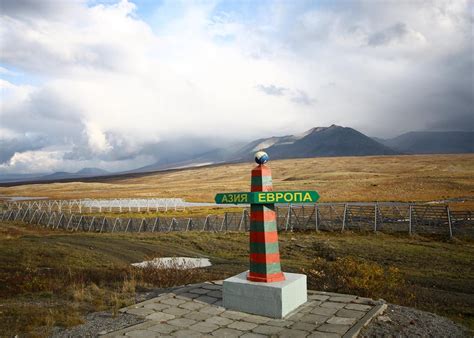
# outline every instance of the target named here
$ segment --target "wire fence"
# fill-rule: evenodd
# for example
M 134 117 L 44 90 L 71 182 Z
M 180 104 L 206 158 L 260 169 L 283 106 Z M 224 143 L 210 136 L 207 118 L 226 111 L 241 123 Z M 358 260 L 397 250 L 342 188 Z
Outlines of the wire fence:
M 49 212 L 56 211 L 73 213 L 71 212 L 80 213 L 87 212 L 91 213 L 96 212 L 140 212 L 145 211 L 149 212 L 153 211 L 184 210 L 187 206 L 208 205 L 210 203 L 189 203 L 180 198 L 118 198 L 114 199 L 85 199 L 63 200 L 30 200 L 26 201 L 22 200 L 6 201 L 7 209 L 31 209 L 45 210 Z
M 449 236 L 465 236 L 474 237 L 474 217 L 472 211 L 451 211 L 448 206 L 444 205 L 400 203 L 320 203 L 313 205 L 293 205 L 276 207 L 278 231 L 314 230 L 319 231 L 368 231 L 392 233 L 425 234 L 437 234 Z M 178 217 L 162 217 L 148 218 L 132 217 L 128 218 L 104 216 L 96 216 L 72 212 L 57 205 L 51 208 L 40 207 L 41 204 L 27 203 L 9 204 L 8 209 L 0 212 L 0 220 L 5 221 L 21 221 L 31 224 L 54 229 L 63 229 L 71 231 L 141 233 L 146 232 L 195 231 L 212 231 L 216 232 L 233 231 L 248 231 L 250 224 L 248 207 L 238 212 L 228 212 L 218 215 L 210 215 L 203 217 L 182 218 Z

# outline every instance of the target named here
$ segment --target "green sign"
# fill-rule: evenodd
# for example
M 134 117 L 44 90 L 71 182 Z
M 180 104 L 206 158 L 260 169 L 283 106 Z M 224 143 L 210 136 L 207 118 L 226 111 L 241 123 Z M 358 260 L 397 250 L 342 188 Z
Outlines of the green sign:
M 215 202 L 218 204 L 262 204 L 285 203 L 315 203 L 319 198 L 317 191 L 284 191 L 282 192 L 240 192 L 220 193 L 215 196 Z

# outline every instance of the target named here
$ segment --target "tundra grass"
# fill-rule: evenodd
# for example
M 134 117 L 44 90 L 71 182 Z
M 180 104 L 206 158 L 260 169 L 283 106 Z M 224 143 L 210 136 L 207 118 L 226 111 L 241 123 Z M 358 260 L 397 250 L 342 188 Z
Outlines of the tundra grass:
M 227 212 L 242 213 L 243 208 L 235 207 L 194 207 L 178 210 L 170 209 L 166 211 L 143 211 L 139 212 L 135 211 L 121 211 L 123 212 L 115 211 L 107 211 L 106 207 L 103 212 L 88 212 L 88 208 L 83 208 L 83 214 L 99 217 L 103 217 L 104 216 L 109 217 L 132 218 L 154 218 L 158 217 L 163 218 L 188 218 L 205 217 L 209 215 L 223 215 Z
M 466 202 L 453 202 L 452 207 L 457 209 L 472 210 L 474 206 L 474 154 L 463 154 L 459 155 L 423 155 L 313 158 L 270 161 L 273 174 L 274 190 L 317 190 L 321 196 L 321 202 L 368 201 L 424 201 L 460 199 Z M 230 191 L 248 191 L 250 186 L 250 171 L 256 164 L 250 163 L 226 164 L 213 166 L 136 175 L 94 179 L 81 182 L 21 185 L 10 187 L 0 187 L 0 195 L 13 196 L 33 196 L 60 199 L 91 198 L 117 198 L 180 197 L 189 201 L 212 202 L 216 193 Z
M 81 322 L 87 312 L 102 310 L 116 312 L 118 308 L 134 302 L 134 292 L 158 287 L 225 278 L 247 269 L 248 255 L 248 235 L 244 233 L 219 233 L 197 232 L 141 234 L 106 234 L 72 233 L 34 228 L 16 223 L 0 223 L 0 331 L 10 335 L 26 333 L 47 336 L 53 326 L 73 326 Z M 474 242 L 466 240 L 447 240 L 440 238 L 398 236 L 385 234 L 325 233 L 308 232 L 304 233 L 280 233 L 280 242 L 282 267 L 286 271 L 308 273 L 310 286 L 341 292 L 359 293 L 376 298 L 380 297 L 397 304 L 410 306 L 447 316 L 474 329 Z M 209 257 L 214 266 L 172 279 L 148 277 L 130 269 L 130 263 L 163 256 Z M 339 285 L 322 285 L 321 273 L 330 279 L 344 277 Z M 345 271 L 355 269 L 355 277 Z

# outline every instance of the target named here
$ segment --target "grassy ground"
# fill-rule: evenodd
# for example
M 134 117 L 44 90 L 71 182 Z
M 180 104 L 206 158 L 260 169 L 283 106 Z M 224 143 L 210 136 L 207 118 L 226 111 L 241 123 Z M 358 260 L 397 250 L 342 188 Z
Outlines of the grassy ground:
M 461 197 L 470 199 L 468 203 L 454 205 L 453 207 L 472 209 L 474 205 L 474 181 L 471 176 L 474 171 L 474 154 L 463 155 L 427 155 L 321 158 L 271 161 L 270 165 L 273 172 L 274 188 L 281 190 L 314 189 L 320 193 L 322 202 L 341 201 L 427 201 Z M 181 197 L 191 201 L 212 201 L 216 192 L 231 191 L 248 191 L 250 170 L 255 164 L 249 163 L 242 164 L 223 165 L 150 174 L 135 178 L 121 177 L 94 182 L 84 182 L 24 185 L 0 189 L 0 195 L 17 196 L 40 196 L 61 199 L 86 198 L 151 197 Z
M 205 217 L 209 215 L 222 215 L 228 212 L 233 212 L 242 213 L 243 208 L 235 207 L 193 207 L 191 208 L 187 208 L 183 210 L 154 211 L 146 212 L 147 211 L 139 212 L 130 212 L 126 211 L 122 212 L 118 212 L 114 211 L 110 212 L 107 211 L 99 213 L 100 212 L 87 212 L 87 208 L 83 214 L 101 217 L 105 216 L 110 217 L 133 218 L 154 218 L 158 217 L 163 218 L 186 218 Z
M 241 233 L 216 234 L 194 232 L 127 235 L 123 234 L 104 234 L 70 233 L 31 228 L 19 224 L 3 223 L 0 228 L 0 331 L 9 336 L 26 331 L 45 335 L 53 325 L 70 326 L 80 323 L 84 314 L 91 311 L 104 310 L 113 311 L 134 301 L 134 292 L 153 287 L 160 287 L 227 277 L 247 269 L 248 235 Z M 474 329 L 474 242 L 420 237 L 402 237 L 383 234 L 313 233 L 281 233 L 280 238 L 282 265 L 285 271 L 305 271 L 309 277 L 309 285 L 313 288 L 352 293 L 385 299 L 394 303 L 411 306 L 445 315 Z M 210 257 L 213 267 L 181 275 L 173 271 L 148 271 L 144 273 L 130 268 L 129 263 L 160 256 Z

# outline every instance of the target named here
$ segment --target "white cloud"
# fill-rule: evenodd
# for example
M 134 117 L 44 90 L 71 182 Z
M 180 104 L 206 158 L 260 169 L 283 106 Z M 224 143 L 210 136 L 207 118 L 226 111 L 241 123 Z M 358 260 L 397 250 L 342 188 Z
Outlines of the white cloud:
M 95 154 L 104 153 L 111 150 L 112 148 L 106 138 L 105 134 L 101 131 L 99 127 L 93 123 L 89 122 L 85 122 L 85 133 L 87 137 L 90 150 Z
M 125 0 L 111 5 L 88 6 L 83 1 L 65 2 L 55 7 L 56 1 L 22 1 L 7 1 L 0 22 L 1 63 L 0 76 L 12 72 L 9 67 L 28 75 L 41 77 L 40 83 L 22 85 L 0 80 L 0 115 L 1 121 L 0 140 L 29 133 L 46 140 L 44 146 L 51 150 L 26 150 L 21 142 L 25 158 L 18 152 L 3 169 L 16 170 L 37 152 L 41 158 L 50 153 L 54 161 L 45 161 L 47 167 L 61 168 L 60 156 L 66 156 L 61 165 L 79 169 L 87 160 L 111 167 L 131 168 L 157 158 L 141 155 L 141 150 L 153 143 L 180 135 L 242 139 L 299 132 L 314 126 L 337 123 L 357 128 L 372 134 L 392 135 L 408 129 L 421 129 L 434 120 L 445 119 L 447 114 L 465 116 L 473 97 L 469 92 L 469 76 L 465 74 L 473 62 L 468 55 L 471 35 L 466 1 L 400 2 L 377 3 L 361 1 L 309 9 L 289 2 L 277 3 L 269 9 L 255 8 L 255 18 L 247 19 L 234 12 L 214 12 L 218 3 L 164 2 L 147 23 L 138 17 L 134 3 Z M 169 6 L 178 6 L 177 14 L 171 11 Z
M 10 172 L 11 168 L 15 168 L 15 173 L 47 172 L 51 170 L 51 168 L 58 168 L 62 166 L 62 153 L 58 151 L 50 151 L 38 150 L 36 151 L 30 151 L 18 152 L 13 155 L 9 161 L 0 165 L 0 169 L 4 169 L 5 172 Z

